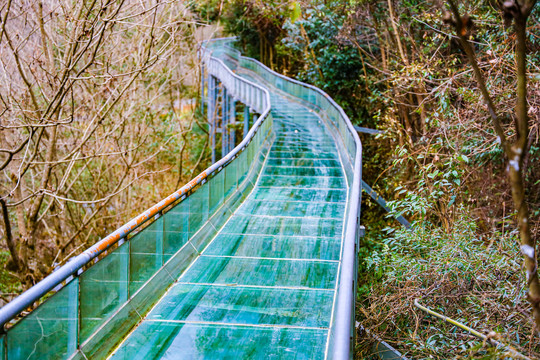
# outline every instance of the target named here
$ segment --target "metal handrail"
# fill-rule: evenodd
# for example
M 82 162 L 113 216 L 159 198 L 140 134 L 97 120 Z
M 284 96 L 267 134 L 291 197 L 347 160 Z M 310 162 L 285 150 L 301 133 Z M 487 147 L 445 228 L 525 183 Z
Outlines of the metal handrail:
M 270 112 L 270 95 L 268 90 L 233 73 L 220 59 L 212 57 L 203 44 L 201 48 L 205 56 L 205 61 L 209 61 L 213 75 L 219 78 L 224 84 L 241 83 L 254 88 L 263 93 L 264 100 L 260 103 L 250 96 L 243 98 L 241 92 L 235 90 L 235 96 L 261 113 L 259 117 L 243 140 L 231 151 L 221 159 L 213 164 L 188 183 L 158 203 L 134 218 L 77 256 L 71 259 L 64 265 L 49 275 L 0 309 L 0 329 L 3 329 L 4 325 L 49 292 L 78 271 L 92 260 L 145 223 L 160 213 L 170 205 L 179 200 L 183 200 L 191 195 L 191 190 L 200 184 L 204 184 L 207 178 L 220 171 L 247 147 Z
M 338 288 L 338 297 L 336 307 L 334 343 L 332 357 L 334 359 L 349 359 L 351 356 L 351 329 L 354 329 L 354 315 L 352 312 L 354 308 L 355 292 L 353 288 L 357 274 L 355 274 L 356 244 L 360 223 L 361 188 L 362 146 L 359 136 L 350 120 L 341 107 L 326 93 L 322 90 L 312 85 L 304 83 L 294 79 L 289 78 L 274 71 L 255 59 L 245 57 L 241 56 L 242 59 L 254 62 L 269 72 L 278 77 L 314 91 L 325 97 L 329 102 L 338 112 L 345 123 L 356 145 L 356 151 L 354 160 L 352 190 L 350 197 L 350 205 L 342 255 L 341 270 Z

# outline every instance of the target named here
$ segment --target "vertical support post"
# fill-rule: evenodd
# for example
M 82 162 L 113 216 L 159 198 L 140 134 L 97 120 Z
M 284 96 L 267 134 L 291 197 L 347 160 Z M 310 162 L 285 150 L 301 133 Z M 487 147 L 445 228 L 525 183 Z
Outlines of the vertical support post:
M 243 138 L 246 138 L 249 131 L 250 125 L 250 109 L 248 105 L 245 105 L 244 108 L 244 125 Z
M 231 96 L 230 99 L 230 122 L 232 126 L 230 133 L 229 140 L 229 151 L 231 151 L 235 146 L 236 131 L 234 126 L 236 122 L 236 100 L 235 98 Z
M 224 86 L 223 88 L 222 93 L 222 127 L 221 125 L 222 131 L 222 157 L 228 153 L 228 127 L 227 129 L 229 110 L 228 112 L 229 96 L 227 90 Z
M 205 86 L 207 81 L 205 81 L 205 68 L 204 63 L 201 63 L 201 113 L 204 114 L 205 98 Z
M 216 144 L 216 80 L 211 74 L 209 77 L 209 82 L 208 86 L 209 92 L 208 97 L 207 116 L 210 126 L 210 141 L 211 155 L 212 153 L 211 159 L 212 163 L 216 163 L 216 154 L 215 150 Z

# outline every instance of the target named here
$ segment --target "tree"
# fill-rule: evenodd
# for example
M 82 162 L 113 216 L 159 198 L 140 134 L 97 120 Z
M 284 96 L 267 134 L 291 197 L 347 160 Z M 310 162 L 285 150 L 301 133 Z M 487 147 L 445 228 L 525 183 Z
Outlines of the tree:
M 190 119 L 179 115 L 180 98 L 186 91 L 186 85 L 196 71 L 195 22 L 181 1 L 162 2 L 121 0 L 117 1 L 9 1 L 0 4 L 0 203 L 2 214 L 2 231 L 12 257 L 11 268 L 19 273 L 27 286 L 38 280 L 75 253 L 102 237 L 146 206 L 172 191 L 175 183 L 190 176 L 182 172 L 182 161 L 190 157 L 182 151 L 188 143 L 195 145 L 204 134 L 185 136 L 198 125 Z M 164 172 L 172 168 L 177 172 L 176 178 L 160 181 L 164 186 L 155 187 L 152 180 L 167 176 Z M 149 179 L 149 185 L 140 184 L 144 178 Z
M 529 124 L 527 100 L 527 21 L 537 1 L 533 0 L 509 0 L 505 1 L 497 0 L 496 4 L 502 12 L 507 24 L 513 23 L 516 37 L 515 56 L 517 84 L 515 114 L 513 120 L 515 136 L 508 136 L 503 124 L 503 119 L 496 106 L 487 88 L 483 74 L 478 65 L 473 47 L 469 40 L 473 26 L 472 19 L 469 15 L 461 15 L 458 6 L 453 0 L 448 1 L 451 12 L 445 15 L 445 20 L 453 24 L 460 43 L 463 48 L 472 67 L 479 87 L 488 109 L 492 123 L 508 161 L 508 177 L 511 188 L 514 205 L 517 211 L 517 221 L 521 242 L 521 251 L 524 256 L 524 262 L 528 287 L 529 288 L 528 299 L 531 304 L 535 321 L 538 329 L 540 329 L 540 283 L 538 275 L 538 265 L 535 240 L 531 235 L 529 220 L 529 210 L 525 194 L 524 173 L 526 169 L 525 160 L 530 147 L 529 136 Z

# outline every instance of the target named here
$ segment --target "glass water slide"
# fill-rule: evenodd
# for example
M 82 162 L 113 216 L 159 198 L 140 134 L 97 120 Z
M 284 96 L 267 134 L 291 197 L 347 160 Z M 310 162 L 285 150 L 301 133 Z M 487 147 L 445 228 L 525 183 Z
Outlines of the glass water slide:
M 277 74 L 255 60 L 243 57 L 230 46 L 232 39 L 220 39 L 203 44 L 200 54 L 204 65 L 203 86 L 212 134 L 217 135 L 219 118 L 224 125 L 231 111 L 226 106 L 229 101 L 240 101 L 259 115 L 239 145 L 188 184 L 72 260 L 0 310 L 0 321 L 6 330 L 0 335 L 0 360 L 37 359 L 349 359 L 352 354 L 360 205 L 361 145 L 355 130 L 341 108 L 326 94 L 318 89 Z M 10 327 L 5 325 L 37 301 L 42 303 Z

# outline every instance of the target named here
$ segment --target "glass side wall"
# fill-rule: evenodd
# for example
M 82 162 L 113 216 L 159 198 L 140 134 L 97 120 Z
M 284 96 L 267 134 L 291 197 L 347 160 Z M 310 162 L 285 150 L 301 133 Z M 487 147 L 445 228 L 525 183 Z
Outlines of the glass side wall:
M 78 279 L 74 279 L 41 305 L 8 331 L 6 339 L 7 345 L 6 359 L 66 359 L 76 351 L 78 330 L 78 289 L 79 283 Z
M 211 241 L 200 237 L 212 237 L 213 232 L 205 232 L 207 228 L 215 229 L 224 218 L 224 207 L 230 215 L 234 206 L 238 206 L 252 188 L 268 147 L 272 128 L 272 118 L 268 115 L 249 145 L 232 161 L 184 200 L 172 208 L 123 244 L 111 251 L 94 265 L 71 281 L 7 331 L 7 335 L 0 337 L 0 360 L 89 358 L 96 359 L 104 358 L 141 319 L 159 299 L 166 290 L 198 255 L 196 249 L 201 246 L 201 241 Z M 197 241 L 196 246 L 188 244 L 192 241 Z

